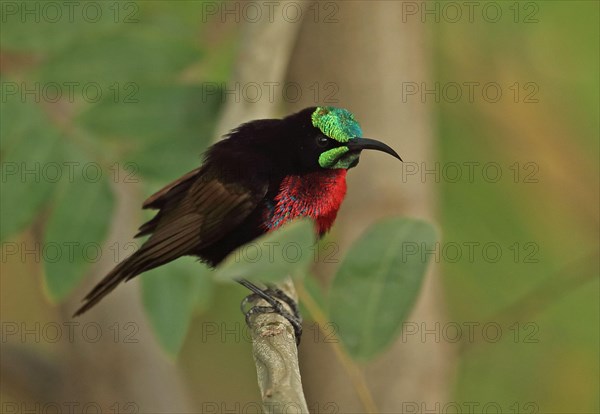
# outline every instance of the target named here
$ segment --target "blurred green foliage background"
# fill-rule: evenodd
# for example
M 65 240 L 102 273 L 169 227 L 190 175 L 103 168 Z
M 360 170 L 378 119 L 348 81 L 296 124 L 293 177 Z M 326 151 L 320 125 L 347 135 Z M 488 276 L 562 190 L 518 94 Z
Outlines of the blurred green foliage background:
M 456 392 L 461 396 L 479 395 L 485 400 L 503 393 L 505 401 L 526 399 L 534 394 L 541 401 L 540 412 L 598 411 L 598 298 L 598 146 L 599 128 L 598 3 L 559 2 L 539 2 L 539 21 L 516 30 L 512 26 L 500 29 L 500 34 L 482 30 L 472 37 L 472 28 L 441 27 L 437 34 L 437 67 L 441 81 L 459 77 L 492 78 L 508 84 L 511 80 L 535 82 L 539 87 L 536 97 L 539 102 L 497 105 L 445 105 L 438 112 L 441 151 L 445 161 L 480 160 L 505 166 L 518 164 L 515 170 L 502 169 L 511 179 L 494 184 L 455 184 L 442 186 L 444 232 L 446 240 L 496 240 L 503 246 L 514 245 L 510 255 L 504 255 L 491 273 L 487 264 L 446 264 L 444 274 L 451 309 L 458 318 L 469 320 L 474 310 L 497 320 L 535 320 L 539 343 L 524 345 L 505 335 L 491 354 L 474 348 L 461 363 Z M 525 329 L 520 324 L 521 339 L 535 328 Z M 525 168 L 526 162 L 535 161 L 537 167 Z M 514 182 L 517 169 L 521 176 Z
M 503 98 L 495 103 L 475 93 L 475 101 L 449 99 L 445 94 L 437 103 L 432 95 L 397 95 L 405 104 L 430 106 L 434 119 L 436 163 L 482 163 L 474 168 L 475 179 L 426 176 L 437 195 L 441 242 L 459 244 L 466 255 L 465 243 L 476 243 L 474 260 L 448 260 L 443 254 L 438 262 L 448 320 L 462 323 L 494 321 L 504 329 L 499 342 L 477 341 L 456 347 L 456 375 L 449 383 L 450 401 L 498 402 L 506 412 L 533 412 L 529 401 L 542 412 L 599 412 L 600 326 L 598 270 L 599 59 L 599 4 L 593 1 L 544 1 L 536 2 L 497 2 L 505 15 L 495 24 L 475 15 L 475 21 L 425 18 L 426 46 L 432 62 L 430 83 L 494 82 L 502 86 Z M 83 1 L 70 21 L 65 13 L 57 23 L 44 18 L 44 2 L 27 2 L 33 14 L 21 16 L 22 2 L 2 1 L 0 80 L 2 84 L 0 157 L 3 164 L 0 209 L 2 245 L 2 321 L 52 321 L 65 316 L 55 303 L 83 293 L 82 279 L 105 270 L 83 258 L 87 252 L 77 251 L 75 263 L 66 257 L 44 263 L 8 254 L 7 243 L 100 243 L 108 239 L 118 207 L 116 184 L 138 205 L 145 196 L 198 165 L 198 155 L 216 138 L 214 130 L 224 103 L 220 93 L 212 93 L 231 78 L 243 34 L 243 22 L 223 21 L 219 15 L 206 16 L 205 1 L 96 2 L 103 14 L 91 22 L 82 17 Z M 208 399 L 253 401 L 257 393 L 248 343 L 208 341 L 204 329 L 193 329 L 206 321 L 242 322 L 237 308 L 243 291 L 237 286 L 213 285 L 194 260 L 182 260 L 141 277 L 142 298 L 153 326 L 162 328 L 161 347 L 178 356 L 175 362 L 197 404 Z M 58 163 L 66 175 L 68 162 L 76 162 L 74 180 L 21 179 L 21 165 Z M 492 163 L 501 166 L 503 177 L 494 183 L 483 176 L 482 166 Z M 489 260 L 480 246 L 495 242 L 504 252 L 498 261 Z M 18 393 L 3 380 L 2 401 L 12 401 Z M 146 217 L 139 213 L 126 221 L 128 231 Z M 420 176 L 398 176 L 398 191 L 402 191 L 402 179 L 414 180 Z M 114 250 L 121 259 L 128 251 L 122 243 Z M 234 392 L 228 386 L 234 376 L 239 382 Z M 56 99 L 53 85 L 58 85 L 62 95 Z M 339 91 L 340 106 L 344 106 L 344 90 Z M 102 177 L 89 179 L 99 167 Z M 81 167 L 92 164 L 96 168 L 84 172 Z M 52 356 L 52 346 L 41 346 Z M 407 2 L 423 8 L 423 2 Z M 338 18 L 343 23 L 343 7 Z

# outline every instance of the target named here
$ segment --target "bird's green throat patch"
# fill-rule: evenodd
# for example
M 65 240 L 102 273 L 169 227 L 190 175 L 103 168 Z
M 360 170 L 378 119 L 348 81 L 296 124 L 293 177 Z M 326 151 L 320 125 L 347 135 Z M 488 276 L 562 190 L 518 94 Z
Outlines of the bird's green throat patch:
M 346 109 L 333 107 L 317 107 L 311 116 L 313 126 L 320 129 L 326 136 L 341 143 L 347 143 L 350 139 L 362 136 L 362 129 L 352 113 Z M 349 168 L 355 162 L 359 155 L 357 155 L 343 157 L 349 150 L 347 146 L 341 146 L 322 153 L 319 157 L 319 165 L 324 168 L 336 169 L 345 168 Z

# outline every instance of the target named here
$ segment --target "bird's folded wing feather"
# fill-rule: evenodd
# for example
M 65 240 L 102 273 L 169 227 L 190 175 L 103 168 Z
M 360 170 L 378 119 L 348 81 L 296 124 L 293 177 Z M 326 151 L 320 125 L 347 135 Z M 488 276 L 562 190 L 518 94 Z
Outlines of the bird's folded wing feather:
M 191 171 L 167 185 L 155 193 L 145 200 L 142 206 L 143 209 L 159 209 L 169 198 L 173 198 L 176 192 L 184 190 L 188 188 L 190 183 L 201 174 L 201 166 Z
M 246 218 L 256 207 L 265 195 L 268 187 L 267 182 L 250 184 L 228 183 L 207 174 L 199 174 L 192 183 L 185 184 L 182 180 L 166 187 L 167 191 L 161 190 L 160 195 L 144 205 L 161 205 L 160 210 L 155 218 L 140 228 L 140 233 L 146 234 L 153 233 L 150 238 L 143 246 L 143 250 L 147 249 L 160 256 L 162 251 L 170 257 L 174 254 L 183 255 L 205 247 L 215 242 L 225 235 Z M 182 191 L 181 187 L 188 188 Z
M 191 254 L 217 241 L 231 231 L 251 213 L 266 194 L 268 186 L 266 181 L 253 180 L 253 184 L 228 183 L 198 171 L 166 187 L 150 199 L 147 205 L 160 210 L 154 218 L 142 226 L 138 235 L 151 234 L 150 238 L 132 255 L 115 267 L 85 298 L 84 303 L 74 315 L 80 315 L 92 307 L 123 281 L 129 280 L 141 273 L 176 259 L 182 256 Z

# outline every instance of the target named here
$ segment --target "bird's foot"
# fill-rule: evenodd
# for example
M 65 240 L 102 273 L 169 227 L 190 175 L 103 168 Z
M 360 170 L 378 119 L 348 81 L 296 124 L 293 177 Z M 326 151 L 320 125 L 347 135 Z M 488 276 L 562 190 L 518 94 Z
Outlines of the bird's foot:
M 251 319 L 254 315 L 268 313 L 276 313 L 280 315 L 290 322 L 294 330 L 297 345 L 299 345 L 302 333 L 302 320 L 296 302 L 281 290 L 270 286 L 265 289 L 261 289 L 247 281 L 240 281 L 241 284 L 250 289 L 253 293 L 244 298 L 241 304 L 241 309 L 245 316 L 246 322 L 250 327 Z M 250 309 L 246 310 L 248 304 L 260 300 L 265 300 L 270 306 L 252 306 Z M 281 303 L 283 302 L 288 305 L 293 313 L 288 312 Z

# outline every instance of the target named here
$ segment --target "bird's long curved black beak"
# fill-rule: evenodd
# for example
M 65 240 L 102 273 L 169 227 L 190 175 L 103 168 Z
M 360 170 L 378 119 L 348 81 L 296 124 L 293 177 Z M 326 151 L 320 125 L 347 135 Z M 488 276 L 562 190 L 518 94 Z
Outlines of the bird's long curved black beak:
M 361 151 L 365 149 L 369 149 L 381 151 L 393 156 L 401 161 L 402 161 L 401 157 L 397 154 L 395 150 L 390 147 L 386 144 L 377 140 L 366 138 L 354 138 L 349 140 L 346 144 L 350 151 Z

